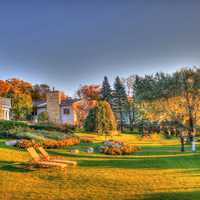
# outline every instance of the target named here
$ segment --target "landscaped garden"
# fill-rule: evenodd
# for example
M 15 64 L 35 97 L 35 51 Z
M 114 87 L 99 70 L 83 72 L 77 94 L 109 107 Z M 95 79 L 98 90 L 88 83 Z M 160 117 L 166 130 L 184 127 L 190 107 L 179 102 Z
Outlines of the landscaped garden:
M 102 86 L 94 85 L 81 86 L 77 92 L 79 98 L 70 108 L 75 112 L 73 123 L 61 123 L 55 119 L 61 115 L 58 111 L 54 121 L 50 116 L 55 114 L 54 110 L 48 110 L 39 114 L 36 121 L 31 117 L 32 105 L 27 100 L 32 98 L 47 100 L 49 90 L 41 97 L 38 92 L 38 85 L 35 93 L 31 85 L 27 88 L 27 96 L 21 99 L 18 92 L 24 93 L 24 82 L 13 80 L 8 84 L 10 91 L 6 95 L 12 94 L 12 120 L 8 121 L 0 120 L 0 199 L 7 200 L 19 199 L 81 200 L 111 200 L 116 199 L 129 200 L 133 199 L 186 200 L 198 200 L 200 195 L 200 155 L 199 151 L 200 145 L 200 114 L 199 110 L 200 94 L 200 70 L 195 68 L 178 71 L 170 75 L 161 73 L 154 75 L 141 77 L 137 76 L 131 77 L 125 80 L 127 87 L 131 85 L 132 96 L 128 95 L 124 84 L 120 78 L 116 77 L 113 90 L 110 86 L 107 77 L 105 77 Z M 55 96 L 60 92 L 52 91 Z M 16 87 L 16 81 L 20 86 Z M 58 104 L 59 109 L 61 104 Z
M 57 199 L 61 200 L 72 199 L 149 199 L 190 199 L 192 200 L 199 199 L 200 191 L 199 189 L 200 185 L 200 161 L 199 144 L 197 144 L 197 153 L 191 153 L 191 145 L 186 145 L 185 152 L 181 153 L 179 139 L 174 137 L 167 139 L 160 135 L 154 135 L 150 138 L 143 138 L 139 135 L 135 134 L 121 134 L 118 136 L 107 137 L 107 140 L 118 141 L 131 145 L 139 147 L 136 152 L 125 155 L 108 155 L 100 152 L 99 149 L 104 144 L 105 136 L 98 136 L 94 134 L 78 133 L 74 135 L 80 139 L 80 144 L 66 147 L 54 148 L 46 149 L 51 156 L 58 156 L 70 160 L 78 162 L 78 167 L 68 167 L 66 171 L 55 168 L 37 168 L 29 166 L 30 156 L 24 148 L 6 146 L 5 142 L 12 139 L 0 139 L 0 199 L 10 200 L 11 199 Z M 87 149 L 93 149 L 94 152 L 88 152 Z M 75 149 L 79 152 L 74 151 Z

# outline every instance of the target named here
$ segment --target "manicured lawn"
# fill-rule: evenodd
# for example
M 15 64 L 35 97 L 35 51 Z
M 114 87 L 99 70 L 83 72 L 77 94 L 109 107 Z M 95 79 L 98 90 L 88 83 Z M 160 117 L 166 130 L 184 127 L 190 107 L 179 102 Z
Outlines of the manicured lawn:
M 196 153 L 191 153 L 189 146 L 185 147 L 187 151 L 183 153 L 179 152 L 179 142 L 175 139 L 166 140 L 162 139 L 154 141 L 142 141 L 138 136 L 127 134 L 128 135 L 117 136 L 113 139 L 122 140 L 128 143 L 132 143 L 142 147 L 142 151 L 133 155 L 125 156 L 110 156 L 97 153 L 89 154 L 83 151 L 88 147 L 92 147 L 97 148 L 105 138 L 99 137 L 93 138 L 94 144 L 81 144 L 72 148 L 77 148 L 83 150 L 78 154 L 72 154 L 66 149 L 48 150 L 53 155 L 57 155 L 62 156 L 70 160 L 77 160 L 79 165 L 77 168 L 68 168 L 67 173 L 54 169 L 41 169 L 31 170 L 23 167 L 29 159 L 29 155 L 25 151 L 14 148 L 5 147 L 3 139 L 0 142 L 0 199 L 5 200 L 31 199 L 50 200 L 70 200 L 74 199 L 95 200 L 120 199 L 133 200 L 131 199 L 160 200 L 200 200 L 200 161 L 199 144 Z M 87 136 L 87 134 L 79 134 L 82 136 Z

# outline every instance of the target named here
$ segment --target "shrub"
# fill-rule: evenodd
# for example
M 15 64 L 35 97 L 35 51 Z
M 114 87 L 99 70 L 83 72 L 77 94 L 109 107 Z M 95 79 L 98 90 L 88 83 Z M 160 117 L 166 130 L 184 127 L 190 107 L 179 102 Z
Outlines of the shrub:
M 67 139 L 56 141 L 55 140 L 49 141 L 51 140 L 44 141 L 43 146 L 46 148 L 60 148 L 64 147 L 71 146 L 75 145 L 80 144 L 80 139 L 77 137 L 72 137 Z
M 41 122 L 48 122 L 49 118 L 48 116 L 48 112 L 44 111 L 46 112 L 41 112 L 38 116 L 38 121 Z
M 25 128 L 29 126 L 26 124 L 26 123 L 18 121 L 12 121 L 4 120 L 0 120 L 0 128 L 1 132 L 6 131 L 4 132 L 11 130 L 9 129 L 20 128 Z
M 46 139 L 42 136 L 38 135 L 34 133 L 28 132 L 19 132 L 15 134 L 15 138 L 20 139 L 30 139 L 28 140 L 33 139 L 38 141 L 42 141 Z
M 38 124 L 34 125 L 30 125 L 29 127 L 34 129 L 37 130 L 55 131 L 68 133 L 72 133 L 75 132 L 76 128 L 76 126 L 68 124 L 63 125 L 49 124 Z
M 139 148 L 135 146 L 127 145 L 125 145 L 121 147 L 106 147 L 103 152 L 104 153 L 110 155 L 129 155 L 131 154 L 139 151 Z
M 128 144 L 124 144 L 123 142 L 119 141 L 108 141 L 103 144 L 105 145 L 100 147 L 101 152 L 109 155 L 128 155 L 139 151 L 140 149 L 139 147 Z
M 89 138 L 80 138 L 80 141 L 84 143 L 93 143 L 93 140 Z
M 41 144 L 36 143 L 32 140 L 22 139 L 24 140 L 20 140 L 17 144 L 16 146 L 20 148 L 27 148 L 32 147 L 36 148 L 42 145 L 39 145 Z

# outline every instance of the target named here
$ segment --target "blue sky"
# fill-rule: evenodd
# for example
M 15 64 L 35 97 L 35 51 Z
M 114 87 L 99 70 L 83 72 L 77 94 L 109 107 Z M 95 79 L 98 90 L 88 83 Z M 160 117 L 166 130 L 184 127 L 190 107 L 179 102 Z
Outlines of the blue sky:
M 0 0 L 0 79 L 5 79 L 13 77 L 21 78 L 34 83 L 46 83 L 57 88 L 65 91 L 68 95 L 73 95 L 76 89 L 82 84 L 101 83 L 104 75 L 108 76 L 111 83 L 117 75 L 126 77 L 132 74 L 146 74 L 158 71 L 170 72 L 184 66 L 200 65 L 200 28 L 199 24 L 200 14 L 200 1 L 194 0 L 145 0 L 74 0 L 47 0 L 32 0 L 28 1 L 24 0 Z

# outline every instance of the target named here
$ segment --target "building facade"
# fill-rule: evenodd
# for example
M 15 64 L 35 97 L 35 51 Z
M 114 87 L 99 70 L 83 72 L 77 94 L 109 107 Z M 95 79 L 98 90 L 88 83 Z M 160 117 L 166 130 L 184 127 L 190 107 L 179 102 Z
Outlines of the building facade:
M 56 90 L 48 92 L 47 97 L 47 101 L 45 101 L 33 102 L 33 106 L 34 110 L 33 114 L 35 119 L 37 120 L 39 114 L 40 114 L 43 112 L 47 112 L 48 114 L 49 122 L 57 124 L 69 124 L 76 125 L 77 121 L 77 118 L 76 113 L 73 107 L 73 103 L 77 101 L 77 100 L 70 98 L 67 99 L 63 101 L 61 99 L 61 93 L 58 91 L 54 91 Z
M 11 111 L 11 99 L 2 97 L 0 97 L 0 120 L 8 120 L 10 119 Z

